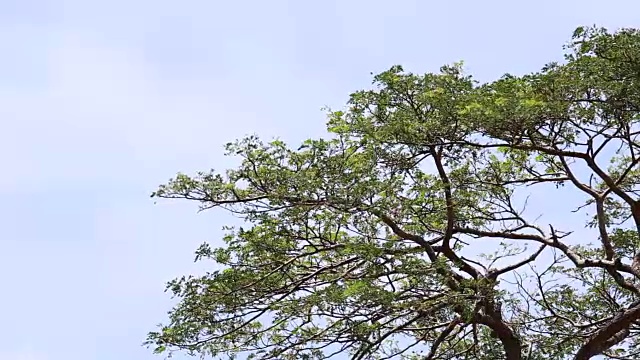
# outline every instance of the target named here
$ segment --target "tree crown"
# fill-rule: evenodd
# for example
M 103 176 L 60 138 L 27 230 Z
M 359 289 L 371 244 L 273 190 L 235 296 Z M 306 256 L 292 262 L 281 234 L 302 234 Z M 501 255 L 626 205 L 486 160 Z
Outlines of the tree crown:
M 548 64 L 538 72 L 522 76 L 506 75 L 491 83 L 479 84 L 457 64 L 442 67 L 440 72 L 416 75 L 396 66 L 374 77 L 374 88 L 353 93 L 345 110 L 328 112 L 329 139 L 306 140 L 297 150 L 278 140 L 266 142 L 252 136 L 226 145 L 228 154 L 241 158 L 241 165 L 224 173 L 204 172 L 191 176 L 180 174 L 152 194 L 156 197 L 188 199 L 199 203 L 202 209 L 222 208 L 240 217 L 248 226 L 228 228 L 222 248 L 203 244 L 197 251 L 198 260 L 213 260 L 223 268 L 200 276 L 186 276 L 168 283 L 168 289 L 181 300 L 159 331 L 149 333 L 148 343 L 158 352 L 181 350 L 204 355 L 233 357 L 243 353 L 254 359 L 326 359 L 344 352 L 355 359 L 588 359 L 598 354 L 619 359 L 639 356 L 640 258 L 638 251 L 640 229 L 640 125 L 640 32 L 629 28 L 612 33 L 600 28 L 578 28 L 568 44 L 565 62 Z M 561 218 L 546 224 L 525 208 L 528 194 L 553 194 L 560 200 L 569 193 L 583 200 L 574 211 L 584 215 L 584 228 L 565 228 Z M 551 211 L 560 204 L 551 202 L 537 212 Z

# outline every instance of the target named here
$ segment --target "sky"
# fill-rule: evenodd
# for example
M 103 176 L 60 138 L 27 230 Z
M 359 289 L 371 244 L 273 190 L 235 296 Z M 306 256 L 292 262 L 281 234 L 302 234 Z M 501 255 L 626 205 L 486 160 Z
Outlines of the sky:
M 637 25 L 640 3 L 634 0 L 586 1 L 382 1 L 370 0 L 316 1 L 110 0 L 0 0 L 0 162 L 4 175 L 0 177 L 0 275 L 3 291 L 0 301 L 0 360 L 139 360 L 162 359 L 140 345 L 156 324 L 163 321 L 172 301 L 163 289 L 169 279 L 201 270 L 193 261 L 193 252 L 204 240 L 218 245 L 222 226 L 231 219 L 219 212 L 197 214 L 196 204 L 162 201 L 155 205 L 149 194 L 177 172 L 228 168 L 235 162 L 222 156 L 224 143 L 254 132 L 267 139 L 277 136 L 294 144 L 306 138 L 324 136 L 325 119 L 322 106 L 342 107 L 351 92 L 370 86 L 372 75 L 399 63 L 412 72 L 437 71 L 440 66 L 464 59 L 467 70 L 480 80 L 490 80 L 507 72 L 518 74 L 534 71 L 549 61 L 562 59 L 562 47 L 576 26 L 595 24 L 613 28 Z

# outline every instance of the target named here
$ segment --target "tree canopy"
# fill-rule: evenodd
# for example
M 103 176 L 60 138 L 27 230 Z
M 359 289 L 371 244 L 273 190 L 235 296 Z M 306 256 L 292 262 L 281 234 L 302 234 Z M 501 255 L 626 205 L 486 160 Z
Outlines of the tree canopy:
M 168 290 L 179 299 L 165 324 L 149 335 L 147 343 L 158 353 L 178 351 L 219 358 L 286 359 L 539 359 L 640 358 L 640 30 L 624 29 L 613 32 L 593 27 L 577 29 L 565 49 L 565 61 L 545 65 L 540 71 L 521 76 L 507 75 L 482 85 L 464 72 L 460 63 L 442 67 L 438 73 L 412 74 L 397 65 L 374 77 L 374 87 L 353 93 L 343 111 L 328 111 L 328 136 L 290 147 L 280 140 L 264 141 L 253 135 L 227 145 L 227 154 L 241 158 L 239 167 L 223 172 L 208 171 L 189 176 L 181 173 L 153 193 L 152 197 L 191 200 L 207 210 L 219 207 L 242 219 L 244 225 L 227 228 L 222 248 L 204 244 L 197 250 L 197 260 L 215 262 L 219 268 L 203 275 L 182 277 L 168 283 Z M 543 222 L 538 215 L 562 208 L 570 199 L 581 200 L 566 216 L 581 216 L 581 226 L 569 225 L 560 216 Z M 526 208 L 528 196 L 553 195 L 537 209 Z

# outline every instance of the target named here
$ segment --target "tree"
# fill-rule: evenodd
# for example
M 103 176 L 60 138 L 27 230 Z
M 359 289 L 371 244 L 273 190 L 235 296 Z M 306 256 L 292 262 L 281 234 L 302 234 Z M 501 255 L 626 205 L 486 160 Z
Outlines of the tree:
M 198 260 L 212 260 L 222 268 L 201 276 L 186 276 L 168 283 L 168 289 L 180 300 L 159 331 L 149 333 L 148 344 L 158 352 L 182 350 L 205 356 L 234 356 L 244 354 L 255 359 L 326 359 L 341 353 L 356 359 L 588 359 L 598 355 L 614 359 L 637 359 L 640 355 L 640 272 L 638 268 L 640 237 L 640 31 L 631 28 L 612 32 L 597 28 L 578 28 L 566 48 L 565 62 L 548 64 L 538 72 L 522 76 L 506 75 L 492 83 L 480 84 L 464 73 L 460 64 L 442 67 L 440 72 L 416 76 L 397 66 L 374 77 L 375 88 L 354 93 L 344 111 L 329 111 L 328 139 L 307 140 L 296 151 L 281 141 L 264 142 L 253 136 L 227 145 L 228 154 L 242 158 L 240 166 L 225 173 L 203 172 L 191 177 L 181 173 L 154 193 L 153 197 L 196 201 L 202 209 L 221 208 L 242 218 L 246 226 L 226 229 L 225 246 L 215 249 L 204 243 L 197 251 Z M 583 216 L 584 227 L 566 228 L 560 218 L 550 224 L 537 220 L 537 214 L 559 208 L 558 202 L 547 203 L 543 209 L 525 210 L 528 195 L 552 194 L 559 199 L 581 199 L 574 212 Z M 476 256 L 473 249 L 493 249 L 489 254 Z

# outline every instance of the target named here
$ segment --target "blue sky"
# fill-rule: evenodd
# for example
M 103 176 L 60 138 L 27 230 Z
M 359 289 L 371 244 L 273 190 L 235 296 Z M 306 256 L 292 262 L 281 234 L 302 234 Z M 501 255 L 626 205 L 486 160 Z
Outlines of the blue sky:
M 158 358 L 140 346 L 147 332 L 163 319 L 171 301 L 163 291 L 166 280 L 198 269 L 192 262 L 194 249 L 205 240 L 216 244 L 228 217 L 218 212 L 197 214 L 194 204 L 162 202 L 155 206 L 147 195 L 176 172 L 227 168 L 233 161 L 222 157 L 222 144 L 249 133 L 296 142 L 308 137 L 322 136 L 325 122 L 321 106 L 341 107 L 350 92 L 370 85 L 370 72 L 380 72 L 397 63 L 414 72 L 436 71 L 440 65 L 464 59 L 468 70 L 484 81 L 506 73 L 532 72 L 548 61 L 561 59 L 561 47 L 577 25 L 597 23 L 612 28 L 637 25 L 638 1 L 540 1 L 321 1 L 170 1 L 4 0 L 0 2 L 0 161 L 4 174 L 0 179 L 0 272 L 4 290 L 0 302 L 0 360 L 142 360 Z

